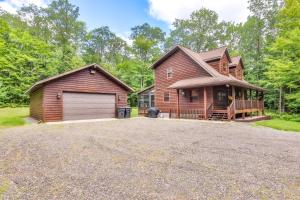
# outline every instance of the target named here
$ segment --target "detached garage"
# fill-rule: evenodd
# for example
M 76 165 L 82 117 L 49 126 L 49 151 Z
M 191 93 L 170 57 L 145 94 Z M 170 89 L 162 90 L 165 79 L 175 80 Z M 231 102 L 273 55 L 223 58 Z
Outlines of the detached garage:
M 111 118 L 116 117 L 116 107 L 127 106 L 127 96 L 128 92 L 132 92 L 131 88 L 120 80 L 96 64 L 91 64 L 78 69 L 74 70 L 46 79 L 40 81 L 34 84 L 28 91 L 30 98 L 30 116 L 37 119 L 45 122 L 67 120 L 93 119 L 102 118 Z

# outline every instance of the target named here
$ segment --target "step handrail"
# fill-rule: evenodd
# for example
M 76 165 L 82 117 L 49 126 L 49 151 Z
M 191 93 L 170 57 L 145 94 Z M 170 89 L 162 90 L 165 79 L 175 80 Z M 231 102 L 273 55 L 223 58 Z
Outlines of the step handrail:
M 227 110 L 228 120 L 231 120 L 232 116 L 233 118 L 235 107 L 235 101 L 233 100 L 229 106 L 228 105 Z

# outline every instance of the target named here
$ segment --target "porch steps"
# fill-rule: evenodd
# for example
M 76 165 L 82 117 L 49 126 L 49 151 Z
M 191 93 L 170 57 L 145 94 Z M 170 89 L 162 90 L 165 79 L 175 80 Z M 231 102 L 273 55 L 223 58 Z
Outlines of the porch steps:
M 227 120 L 228 118 L 227 113 L 221 112 L 214 112 L 208 116 L 208 119 L 211 120 Z

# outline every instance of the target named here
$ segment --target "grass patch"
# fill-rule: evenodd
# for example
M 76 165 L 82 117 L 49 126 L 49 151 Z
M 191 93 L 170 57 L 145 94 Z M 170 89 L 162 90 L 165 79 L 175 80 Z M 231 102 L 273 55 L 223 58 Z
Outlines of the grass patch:
M 0 198 L 2 198 L 4 193 L 9 189 L 9 183 L 5 178 L 2 182 L 2 184 L 0 181 Z
M 289 131 L 293 131 L 300 132 L 300 122 L 291 121 L 280 119 L 271 119 L 273 120 L 269 120 L 256 122 L 256 125 L 269 127 L 272 128 L 280 130 Z
M 10 127 L 23 125 L 25 124 L 25 120 L 23 118 L 29 115 L 29 108 L 27 107 L 21 107 L 11 108 L 7 107 L 5 108 L 0 108 L 0 128 Z
M 138 108 L 136 107 L 132 107 L 131 116 L 132 117 L 137 117 L 138 115 Z

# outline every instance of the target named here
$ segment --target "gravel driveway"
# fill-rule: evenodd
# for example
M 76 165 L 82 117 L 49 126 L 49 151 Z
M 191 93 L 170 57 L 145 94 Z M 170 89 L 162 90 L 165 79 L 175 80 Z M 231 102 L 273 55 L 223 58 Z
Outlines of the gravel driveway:
M 35 125 L 4 130 L 0 134 L 0 193 L 4 191 L 3 199 L 155 199 L 300 199 L 300 133 L 283 132 L 261 127 L 254 127 L 250 124 L 242 123 L 223 123 L 181 120 L 165 120 L 157 119 L 137 118 L 135 119 L 85 123 L 41 125 Z

